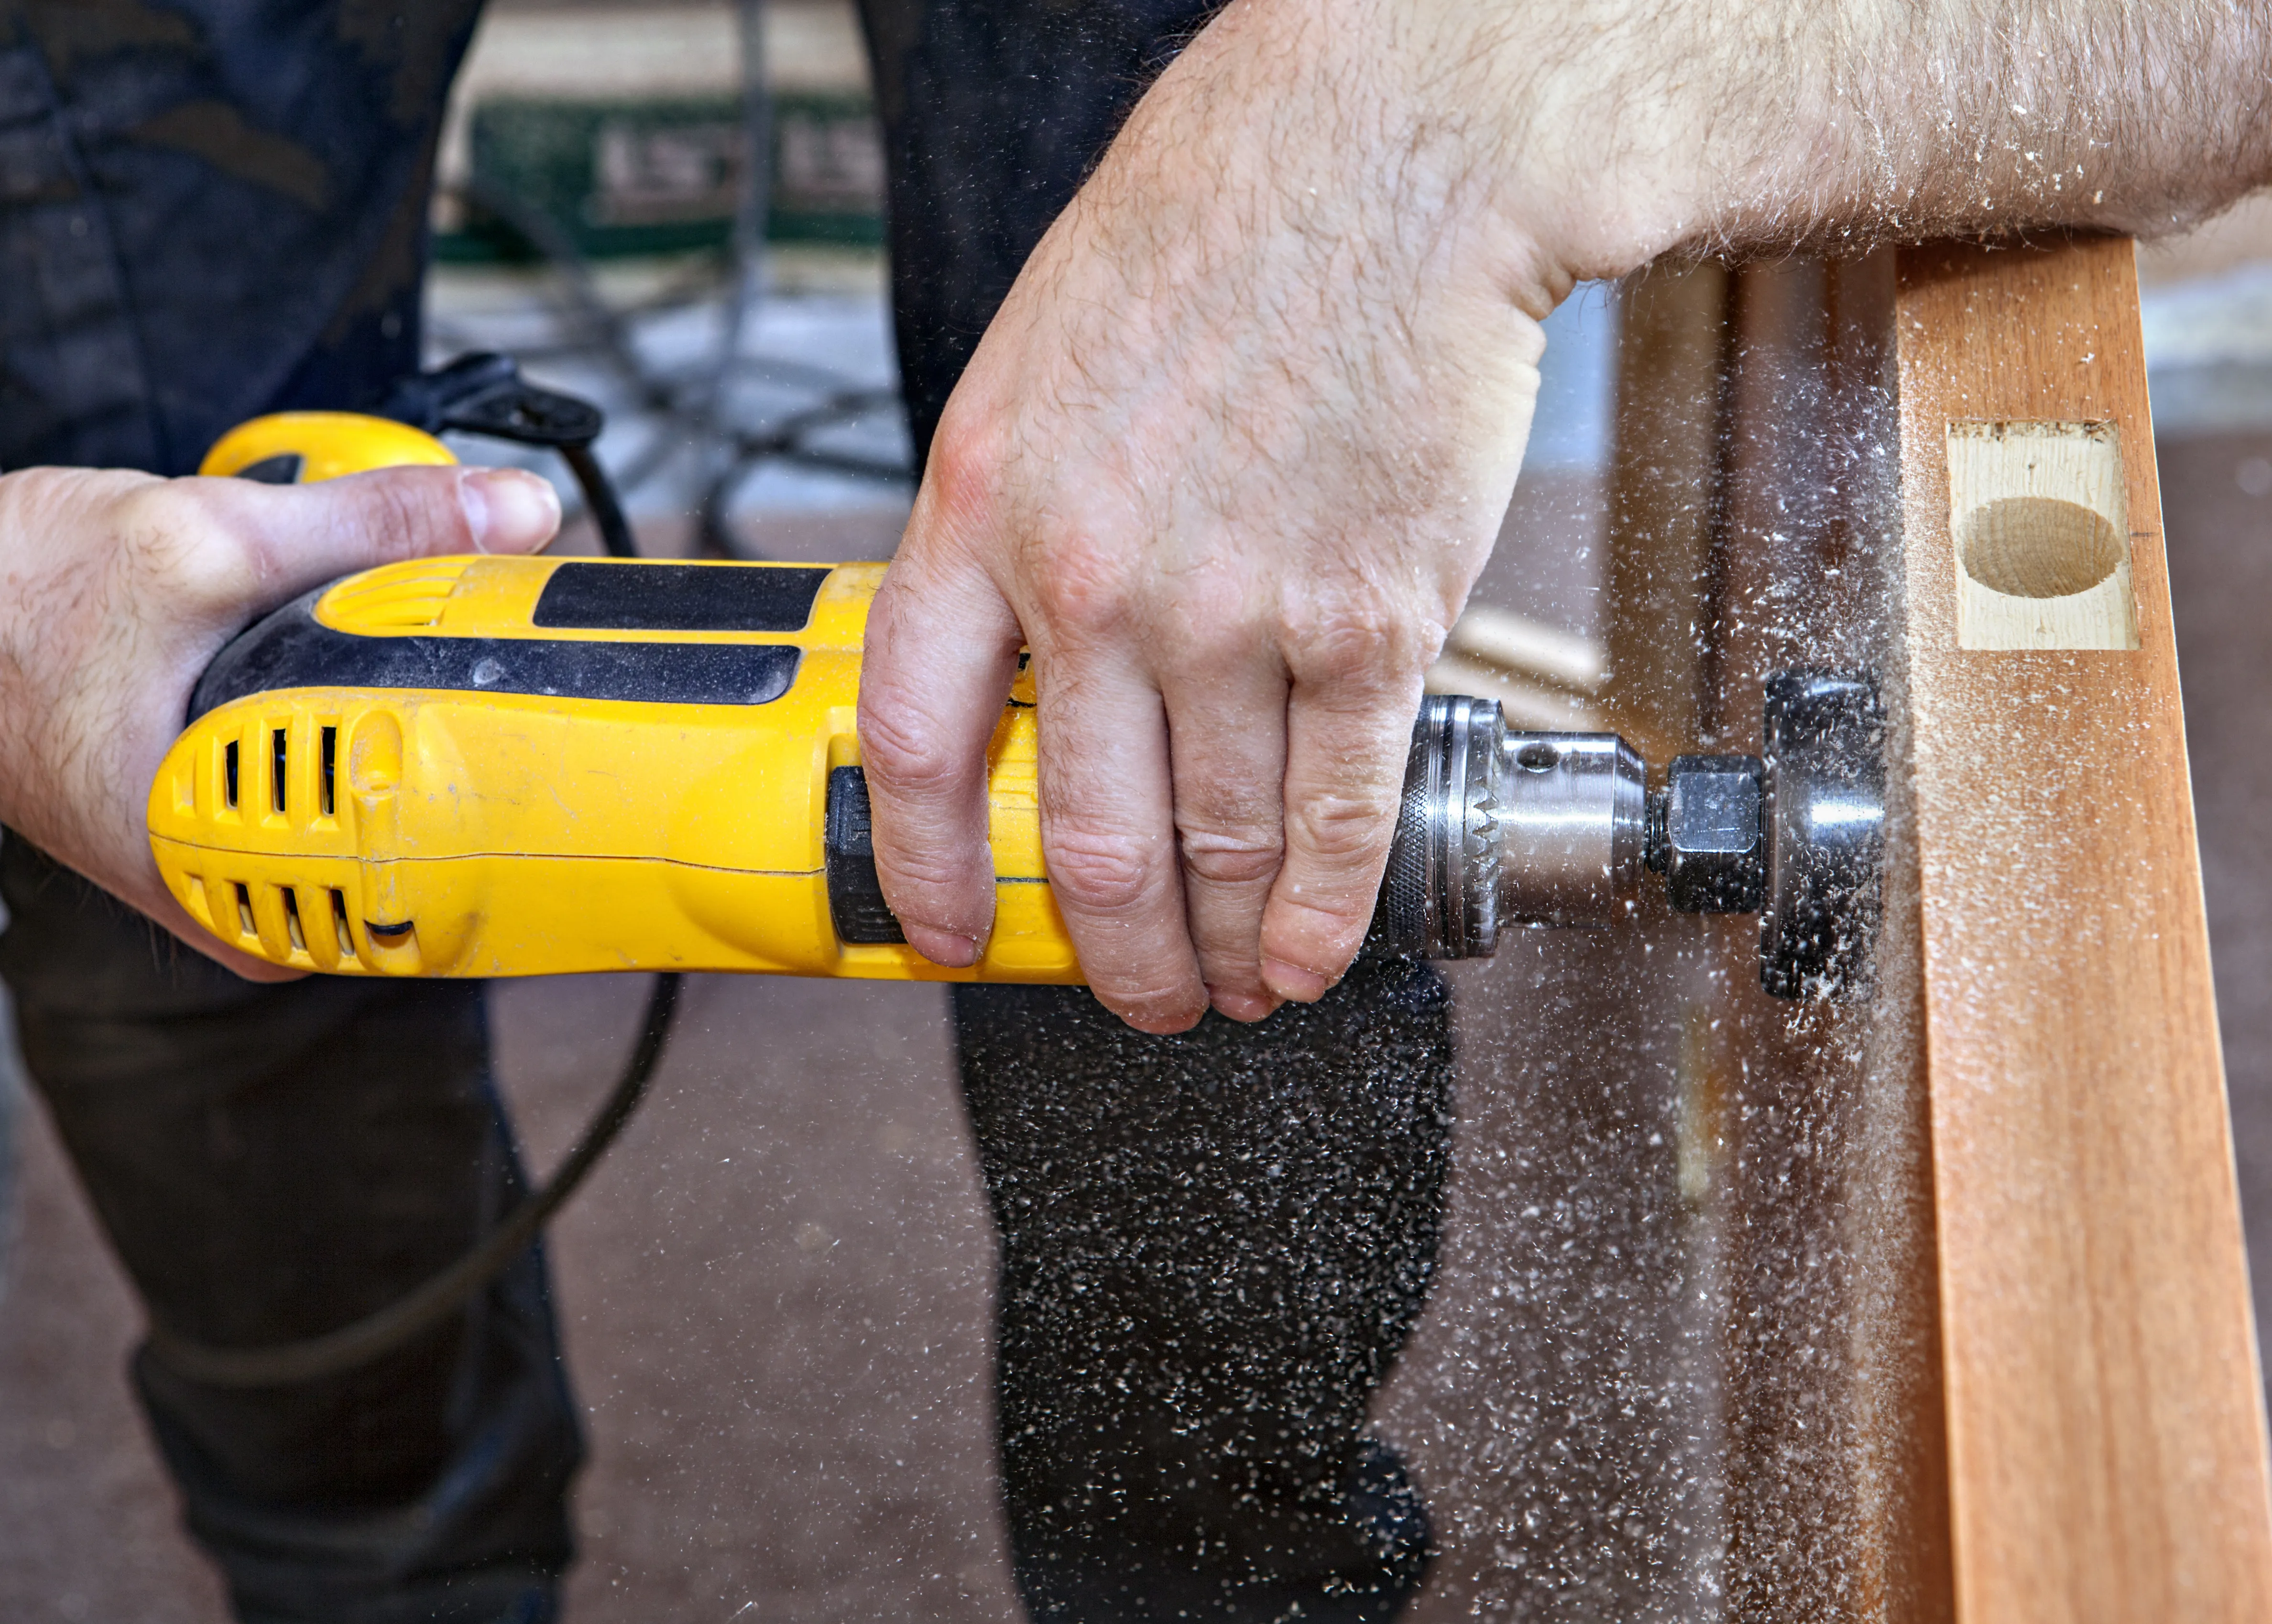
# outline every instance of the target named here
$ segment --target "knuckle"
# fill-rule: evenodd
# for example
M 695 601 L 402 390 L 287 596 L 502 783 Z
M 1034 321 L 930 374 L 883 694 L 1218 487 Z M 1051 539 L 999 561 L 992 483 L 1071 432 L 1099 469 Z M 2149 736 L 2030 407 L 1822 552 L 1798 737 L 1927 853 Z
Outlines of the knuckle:
M 984 851 L 957 850 L 880 839 L 874 848 L 879 884 L 901 913 L 938 908 L 943 900 L 971 888 L 973 875 L 984 872 Z M 902 898 L 909 902 L 908 909 L 896 906 Z
M 140 485 L 116 496 L 112 512 L 116 530 L 146 550 L 177 545 L 191 535 L 213 527 L 211 498 L 200 489 L 168 481 Z
M 951 530 L 964 531 L 983 528 L 983 519 L 994 507 L 1006 460 L 1007 441 L 988 415 L 960 408 L 951 401 L 938 428 L 925 463 L 923 498 L 937 507 Z
M 912 704 L 897 702 L 895 695 L 887 691 L 863 699 L 858 721 L 861 759 L 870 783 L 891 794 L 915 797 L 937 795 L 958 788 L 969 775 L 970 767 L 942 742 L 936 730 L 923 725 L 921 710 Z
M 1157 870 L 1140 844 L 1126 836 L 1077 827 L 1054 830 L 1045 841 L 1045 856 L 1051 885 L 1064 901 L 1089 914 L 1108 916 L 1127 914 L 1143 906 L 1156 886 Z
M 1181 667 L 1197 676 L 1227 674 L 1252 662 L 1258 648 L 1268 643 L 1274 630 L 1257 609 L 1249 583 L 1220 567 L 1199 567 L 1178 575 L 1152 631 Z
M 1358 934 L 1372 916 L 1369 900 L 1362 906 L 1354 902 L 1337 902 L 1312 895 L 1289 894 L 1273 897 L 1260 932 L 1266 950 L 1322 971 L 1346 967 L 1347 957 L 1354 955 Z M 1339 965 L 1327 962 L 1346 951 Z
M 1274 834 L 1186 829 L 1180 835 L 1181 857 L 1185 871 L 1200 880 L 1215 885 L 1242 886 L 1274 878 L 1283 861 L 1283 842 Z
M 113 513 L 116 531 L 142 573 L 178 602 L 202 608 L 233 603 L 257 593 L 262 573 L 257 558 L 215 513 L 210 496 L 183 481 L 146 484 L 120 496 Z
M 1338 684 L 1375 681 L 1416 662 L 1421 640 L 1416 617 L 1382 595 L 1356 591 L 1315 598 L 1289 606 L 1283 613 L 1279 631 L 1289 669 L 1298 682 Z
M 1359 952 L 1371 916 L 1369 909 L 1327 908 L 1298 898 L 1274 899 L 1261 932 L 1262 950 L 1267 955 L 1307 969 L 1333 982 L 1344 974 Z
M 455 498 L 456 475 L 445 473 L 443 478 L 422 477 L 427 470 L 390 470 L 368 481 L 351 515 L 366 544 L 382 559 L 405 558 L 431 550 L 465 550 L 470 544 L 463 511 Z
M 1127 620 L 1132 600 L 1129 560 L 1087 530 L 1058 536 L 1041 549 L 1034 588 L 1036 607 L 1050 626 L 1062 632 L 1093 635 L 1108 632 L 1122 625 Z
M 1393 830 L 1398 804 L 1395 796 L 1369 790 L 1324 791 L 1302 797 L 1289 811 L 1289 843 L 1314 857 L 1334 864 L 1355 863 L 1386 852 Z

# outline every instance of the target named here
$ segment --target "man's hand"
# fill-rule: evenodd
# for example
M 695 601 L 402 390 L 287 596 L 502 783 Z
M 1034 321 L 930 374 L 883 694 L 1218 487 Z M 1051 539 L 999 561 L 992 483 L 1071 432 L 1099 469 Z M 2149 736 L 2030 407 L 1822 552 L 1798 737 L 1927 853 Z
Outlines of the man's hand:
M 1398 88 L 1304 41 L 1261 38 L 1294 11 L 1229 11 L 1171 69 L 1027 266 L 946 409 L 912 521 L 870 618 L 860 724 L 882 885 L 912 944 L 943 964 L 972 963 L 992 923 L 983 758 L 1022 644 L 1030 646 L 1039 698 L 1043 837 L 1051 885 L 1097 997 L 1135 1026 L 1161 1033 L 1187 1029 L 1210 1005 L 1241 1021 L 1321 995 L 1348 968 L 1372 916 L 1424 672 L 1483 562 L 1511 493 L 1535 396 L 1543 317 L 1563 289 L 1528 282 L 1525 243 L 1492 225 L 1459 143 L 1408 127 Z M 1402 168 L 1352 169 L 1349 144 L 1312 138 L 1336 128 L 1367 153 L 1401 147 Z M 1440 204 L 1413 219 L 1406 205 L 1424 194 Z
M 946 408 L 912 520 L 871 618 L 860 718 L 881 885 L 914 946 L 943 964 L 974 962 L 992 923 L 983 757 L 1022 643 L 1031 647 L 1040 699 L 1043 837 L 1051 884 L 1097 996 L 1136 1027 L 1173 1032 L 1214 1007 L 1240 1020 L 1320 994 L 1343 972 L 1365 932 L 1384 863 L 1421 675 L 1479 569 L 1511 491 L 1534 400 L 1542 319 L 1577 278 L 1621 276 L 1667 251 L 1748 252 L 2060 226 L 2167 230 L 2272 178 L 2263 8 L 2156 0 L 2096 10 L 2038 0 L 1826 6 L 1797 1 L 1233 0 L 1146 95 L 1097 170 L 1028 263 Z
M 407 558 L 451 553 L 533 551 L 553 535 L 560 511 L 550 488 L 534 475 L 504 469 L 420 468 L 381 471 L 305 487 L 275 487 L 230 479 L 164 480 L 133 473 L 40 468 L 0 476 L 0 820 L 202 951 L 251 978 L 280 979 L 291 975 L 214 941 L 166 891 L 150 851 L 144 810 L 160 761 L 183 724 L 190 691 L 213 654 L 254 619 L 309 588 L 358 570 Z

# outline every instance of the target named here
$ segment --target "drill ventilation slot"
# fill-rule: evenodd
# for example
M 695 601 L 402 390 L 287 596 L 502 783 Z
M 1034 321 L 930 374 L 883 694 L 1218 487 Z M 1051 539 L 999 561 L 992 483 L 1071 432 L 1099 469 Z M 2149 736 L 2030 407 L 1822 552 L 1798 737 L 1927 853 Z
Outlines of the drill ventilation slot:
M 369 635 L 427 630 L 437 625 L 472 560 L 463 558 L 410 562 L 350 577 L 326 592 L 318 603 L 318 616 L 327 624 Z

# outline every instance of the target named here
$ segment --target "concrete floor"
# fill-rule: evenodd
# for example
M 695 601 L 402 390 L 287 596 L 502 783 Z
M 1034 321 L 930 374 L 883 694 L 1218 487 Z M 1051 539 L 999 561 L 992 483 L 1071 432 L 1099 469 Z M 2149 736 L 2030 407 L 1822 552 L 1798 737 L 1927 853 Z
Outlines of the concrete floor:
M 575 1575 L 573 1616 L 582 1620 L 721 1619 L 993 1619 L 1013 1611 L 992 1488 L 986 1363 L 993 1248 L 956 1099 L 940 992 L 934 989 L 706 977 L 695 980 L 653 1097 L 556 1231 L 557 1280 L 569 1353 L 595 1447 L 579 1498 L 586 1554 Z M 0 1328 L 0 1618 L 204 1622 L 226 1617 L 215 1583 L 175 1530 L 173 1505 L 119 1379 L 137 1317 L 44 1126 L 26 1124 L 16 1270 Z M 618 1064 L 645 991 L 639 979 L 597 978 L 507 986 L 496 998 L 500 1066 L 535 1165 L 550 1166 Z
M 570 1352 L 594 1447 L 578 1504 L 586 1553 L 571 1586 L 576 1620 L 975 1620 L 1013 1618 L 990 1462 L 986 1361 L 993 1247 L 955 1091 L 940 995 L 934 989 L 699 978 L 651 1102 L 556 1231 L 554 1251 Z M 120 1376 L 138 1318 L 43 1122 L 33 1110 L 19 1121 L 21 1173 L 0 1318 L 0 1619 L 218 1624 L 226 1615 L 214 1581 L 186 1543 Z M 2161 453 L 2219 986 L 2261 1301 L 2272 1291 L 2272 859 L 2258 830 L 2272 775 L 2272 434 L 2164 443 Z M 1550 1393 L 1498 1333 L 1491 1261 L 1520 1192 L 1506 1181 L 1503 1147 L 1523 1141 L 1525 1109 L 1469 1081 L 1444 1277 L 1383 1416 L 1432 1496 L 1448 1548 L 1423 1618 L 1454 1617 L 1487 1600 L 1488 1541 L 1528 1458 L 1506 1456 L 1485 1411 Z M 508 985 L 497 997 L 500 1064 L 536 1166 L 549 1166 L 620 1059 L 642 991 L 635 980 Z M 1567 543 L 1592 517 L 1583 488 L 1540 483 L 1517 513 L 1484 592 L 1503 605 L 1582 625 L 1590 576 Z M 1524 1051 L 1511 962 L 1465 986 L 1466 1004 Z M 1570 1468 L 1541 1462 L 1566 1491 Z

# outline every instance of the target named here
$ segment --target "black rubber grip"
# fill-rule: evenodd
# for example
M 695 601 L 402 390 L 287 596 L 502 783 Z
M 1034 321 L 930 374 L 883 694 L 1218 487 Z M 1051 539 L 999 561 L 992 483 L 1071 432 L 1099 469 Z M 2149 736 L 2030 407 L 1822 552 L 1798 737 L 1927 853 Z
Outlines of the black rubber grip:
M 532 615 L 532 625 L 545 629 L 673 632 L 794 632 L 805 628 L 818 591 L 831 572 L 826 568 L 642 563 L 632 565 L 571 561 L 559 565 L 549 579 Z
M 825 869 L 833 925 L 840 941 L 848 945 L 904 944 L 905 933 L 884 899 L 875 866 L 871 802 L 863 768 L 840 766 L 828 775 L 824 834 Z M 1424 755 L 1431 736 L 1416 728 L 1410 777 L 1423 786 L 1418 793 L 1409 792 L 1388 872 L 1364 953 L 1366 957 L 1414 957 L 1425 952 L 1425 883 L 1413 854 L 1424 838 L 1419 828 L 1426 775 Z
M 788 692 L 795 678 L 801 651 L 790 645 L 615 641 L 407 635 L 368 636 L 336 631 L 314 618 L 314 604 L 326 588 L 318 588 L 270 615 L 232 641 L 210 664 L 193 692 L 190 720 L 238 698 L 260 692 L 312 686 L 480 692 L 658 703 L 754 706 L 770 703 Z

